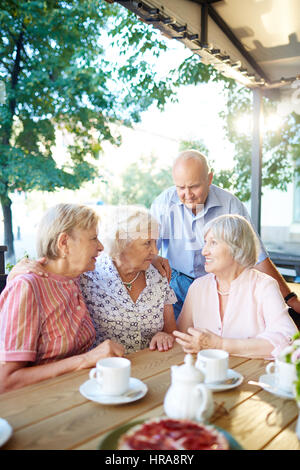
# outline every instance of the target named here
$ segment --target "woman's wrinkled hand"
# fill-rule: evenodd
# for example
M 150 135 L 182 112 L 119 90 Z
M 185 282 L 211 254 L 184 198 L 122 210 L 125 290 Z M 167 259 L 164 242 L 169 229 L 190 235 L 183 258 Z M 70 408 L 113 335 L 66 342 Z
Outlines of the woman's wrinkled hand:
M 109 357 L 123 357 L 125 353 L 125 350 L 123 346 L 109 339 L 104 341 L 94 348 L 83 355 L 84 357 L 84 363 L 83 368 L 94 367 L 97 361 L 104 358 Z
M 156 256 L 152 261 L 152 265 L 156 268 L 163 277 L 167 277 L 168 281 L 169 282 L 170 282 L 172 273 L 172 270 L 167 259 L 160 256 Z
M 172 334 L 169 334 L 165 332 L 157 332 L 153 337 L 150 343 L 149 348 L 151 350 L 166 351 L 172 348 L 174 343 L 174 338 Z
M 34 273 L 38 275 L 47 277 L 48 273 L 45 271 L 44 266 L 47 262 L 46 258 L 41 258 L 37 260 L 31 260 L 27 258 L 24 258 L 18 262 L 12 269 L 9 274 L 7 280 L 8 282 L 14 279 L 17 275 L 29 273 Z
M 206 329 L 193 328 L 189 327 L 186 333 L 175 331 L 173 333 L 176 338 L 176 342 L 181 345 L 185 353 L 196 353 L 203 349 L 222 349 L 222 337 L 219 336 Z

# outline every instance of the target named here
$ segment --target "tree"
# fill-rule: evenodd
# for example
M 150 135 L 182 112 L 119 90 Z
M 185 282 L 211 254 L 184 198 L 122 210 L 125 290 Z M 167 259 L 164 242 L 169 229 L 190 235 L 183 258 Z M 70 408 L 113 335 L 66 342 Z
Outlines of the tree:
M 110 194 L 106 200 L 106 202 L 113 204 L 123 204 L 127 205 L 134 204 L 141 204 L 149 209 L 155 197 L 159 195 L 162 191 L 173 184 L 172 177 L 172 171 L 171 167 L 163 168 L 158 168 L 157 163 L 157 158 L 153 156 L 149 157 L 143 157 L 137 162 L 130 164 L 121 177 L 121 183 L 119 187 L 110 187 Z
M 13 256 L 13 237 L 10 195 L 15 191 L 29 191 L 35 189 L 50 191 L 60 188 L 78 189 L 82 183 L 99 176 L 96 164 L 102 148 L 102 141 L 107 140 L 119 144 L 121 139 L 111 131 L 111 124 L 117 121 L 127 125 L 139 120 L 141 112 L 154 102 L 161 110 L 168 99 L 173 99 L 176 88 L 183 84 L 195 84 L 211 81 L 222 82 L 228 101 L 228 112 L 225 116 L 229 139 L 234 142 L 236 150 L 236 166 L 234 171 L 221 171 L 215 180 L 224 187 L 231 189 L 244 200 L 249 199 L 250 163 L 250 138 L 240 138 L 231 125 L 233 117 L 242 108 L 248 111 L 251 104 L 249 93 L 218 73 L 213 67 L 202 64 L 196 54 L 186 60 L 165 79 L 161 79 L 154 71 L 150 57 L 158 57 L 161 51 L 167 48 L 165 40 L 149 26 L 137 20 L 136 16 L 119 6 L 100 0 L 20 0 L 0 0 L 0 78 L 6 85 L 6 99 L 4 103 L 0 100 L 0 197 L 4 220 L 4 242 L 8 247 L 8 257 Z M 271 134 L 265 144 L 268 154 L 268 160 L 264 162 L 263 184 L 283 188 L 291 176 L 292 168 L 286 157 L 286 153 L 293 155 L 294 160 L 299 159 L 299 115 L 289 115 L 281 134 Z M 53 150 L 56 129 L 63 129 L 71 138 L 66 152 L 66 161 L 62 164 L 54 160 Z M 113 44 L 117 47 L 118 57 L 114 58 Z
M 112 204 L 141 204 L 149 209 L 153 201 L 161 192 L 174 184 L 172 176 L 172 167 L 168 165 L 165 169 L 158 166 L 158 157 L 152 156 L 147 157 L 145 156 L 140 158 L 138 162 L 131 163 L 121 176 L 121 182 L 118 186 L 114 186 L 110 183 L 105 189 L 105 194 L 101 192 L 101 197 L 106 202 Z M 186 140 L 179 143 L 179 152 L 189 149 L 194 149 L 204 153 L 207 157 L 209 153 L 208 148 L 202 140 Z M 223 187 L 227 187 L 227 180 L 223 175 L 229 176 L 225 171 L 214 174 L 214 181 Z M 210 161 L 210 165 L 213 167 L 214 162 Z
M 4 220 L 4 242 L 8 247 L 8 258 L 14 257 L 11 205 L 10 195 L 15 191 L 29 191 L 34 189 L 53 191 L 60 187 L 78 189 L 82 183 L 98 176 L 96 163 L 102 148 L 101 143 L 105 140 L 120 144 L 119 136 L 113 135 L 110 124 L 117 121 L 128 124 L 139 121 L 140 112 L 154 102 L 161 108 L 172 93 L 170 81 L 157 79 L 149 61 L 140 57 L 146 54 L 157 55 L 165 46 L 164 40 L 158 40 L 154 33 L 126 10 L 99 0 L 74 0 L 66 2 L 61 0 L 0 0 L 0 78 L 6 85 L 6 101 L 0 103 L 0 197 Z M 68 134 L 70 142 L 66 151 L 66 161 L 62 164 L 55 162 L 53 155 L 56 129 L 62 129 Z M 114 40 L 125 57 L 122 64 L 107 56 Z
M 247 134 L 240 134 L 235 127 L 235 122 L 239 116 L 252 116 L 252 91 L 239 85 L 234 81 L 218 73 L 213 67 L 202 64 L 196 56 L 192 55 L 185 60 L 178 69 L 172 72 L 176 75 L 175 86 L 205 83 L 212 81 L 221 83 L 223 87 L 223 92 L 226 98 L 226 110 L 221 114 L 223 118 L 228 140 L 234 144 L 235 150 L 235 167 L 231 170 L 222 170 L 214 176 L 214 182 L 224 188 L 230 190 L 243 201 L 248 201 L 251 196 L 251 165 L 252 139 L 251 128 Z M 265 133 L 263 141 L 262 188 L 287 190 L 287 184 L 291 182 L 295 173 L 300 174 L 300 116 L 295 112 L 290 112 L 283 119 L 282 126 L 276 130 L 270 130 Z M 271 94 L 263 98 L 263 106 L 265 115 L 275 112 L 278 104 Z
M 282 124 L 278 129 L 272 130 L 265 129 L 263 137 L 262 184 L 262 188 L 279 189 L 283 191 L 287 191 L 287 186 L 293 179 L 294 172 L 299 172 L 299 162 L 297 165 L 297 160 L 300 155 L 300 147 L 299 143 L 300 129 L 300 120 L 295 113 L 291 113 L 282 118 Z M 237 130 L 236 123 L 238 118 L 242 116 L 250 116 L 249 122 L 251 122 L 252 108 L 252 91 L 237 85 L 230 90 L 227 96 L 227 106 L 226 111 L 223 115 L 228 139 L 235 145 L 235 165 L 234 172 L 231 179 L 231 186 L 237 197 L 244 201 L 248 201 L 251 196 L 251 169 L 252 135 L 250 125 L 248 132 L 242 133 Z M 267 121 L 267 116 L 276 113 L 277 102 L 265 96 L 263 100 L 263 111 Z
M 179 150 L 180 152 L 185 150 L 192 149 L 197 150 L 202 153 L 207 157 L 208 157 L 209 151 L 203 140 L 184 140 L 180 142 L 179 146 Z

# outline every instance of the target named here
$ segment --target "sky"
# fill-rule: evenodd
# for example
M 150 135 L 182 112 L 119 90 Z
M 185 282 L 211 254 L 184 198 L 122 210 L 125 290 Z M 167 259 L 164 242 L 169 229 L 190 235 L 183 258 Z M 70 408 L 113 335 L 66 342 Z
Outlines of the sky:
M 225 101 L 220 83 L 208 83 L 195 86 L 183 86 L 178 89 L 177 102 L 168 102 L 162 112 L 153 104 L 148 110 L 141 114 L 141 122 L 134 126 L 134 132 L 128 129 L 122 129 L 123 141 L 122 147 L 118 149 L 108 144 L 104 144 L 104 162 L 109 173 L 119 174 L 124 171 L 126 167 L 142 156 L 156 155 L 161 166 L 171 166 L 178 153 L 178 148 L 180 140 L 202 140 L 209 150 L 209 158 L 213 160 L 215 169 L 230 168 L 233 164 L 233 146 L 227 141 L 223 127 L 223 120 L 218 116 L 225 106 Z M 151 57 L 150 52 L 143 58 L 148 61 L 152 61 L 159 78 L 163 79 L 169 76 L 169 71 L 178 67 L 186 58 L 191 56 L 191 51 L 178 41 L 166 39 L 168 49 L 157 58 Z M 107 48 L 107 53 L 111 59 L 117 60 L 118 52 L 114 49 Z
M 141 122 L 134 126 L 134 130 L 122 128 L 123 142 L 121 147 L 117 148 L 109 144 L 104 145 L 104 152 L 103 159 L 105 167 L 110 171 L 120 174 L 124 171 L 126 167 L 141 157 L 153 155 L 158 157 L 158 163 L 161 167 L 170 166 L 177 155 L 180 141 L 185 140 L 202 140 L 205 144 L 209 151 L 208 158 L 214 160 L 214 169 L 229 168 L 233 165 L 233 146 L 227 141 L 222 121 L 218 114 L 224 106 L 224 100 L 221 94 L 216 89 L 216 85 L 207 84 L 198 86 L 186 86 L 179 90 L 177 103 L 168 103 L 163 113 L 153 106 L 148 111 L 143 113 Z

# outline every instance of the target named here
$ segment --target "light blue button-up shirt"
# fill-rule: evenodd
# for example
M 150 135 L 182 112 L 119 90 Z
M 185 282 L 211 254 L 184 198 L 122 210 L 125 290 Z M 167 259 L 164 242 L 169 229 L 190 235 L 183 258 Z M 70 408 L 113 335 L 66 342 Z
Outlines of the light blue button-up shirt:
M 172 268 L 194 278 L 207 274 L 204 269 L 205 258 L 202 256 L 201 251 L 204 245 L 203 229 L 205 224 L 214 218 L 226 214 L 238 214 L 245 217 L 252 224 L 251 220 L 246 208 L 240 200 L 229 192 L 211 184 L 207 199 L 202 209 L 196 215 L 181 202 L 177 194 L 176 187 L 174 186 L 162 192 L 154 201 L 151 207 L 151 213 L 160 224 L 160 237 L 157 244 L 162 256 L 168 259 Z M 260 244 L 261 250 L 259 256 L 258 262 L 262 261 L 269 256 L 261 240 L 257 234 Z

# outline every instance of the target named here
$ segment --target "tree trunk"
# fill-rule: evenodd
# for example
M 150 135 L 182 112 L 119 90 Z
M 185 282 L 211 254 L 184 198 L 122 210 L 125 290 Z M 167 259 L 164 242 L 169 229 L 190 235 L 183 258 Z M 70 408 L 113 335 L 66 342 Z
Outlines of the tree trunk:
M 8 246 L 8 250 L 6 253 L 6 261 L 13 263 L 15 263 L 14 240 L 13 231 L 11 206 L 12 202 L 8 196 L 0 196 L 4 222 L 4 245 Z
M 14 241 L 12 221 L 12 215 L 11 206 L 12 202 L 8 196 L 7 188 L 8 190 L 7 181 L 4 182 L 6 189 L 0 197 L 4 221 L 4 245 L 6 245 L 8 249 L 6 253 L 6 262 L 8 261 L 13 264 L 15 263 Z M 24 26 L 23 22 L 19 36 L 16 42 L 16 54 L 11 74 L 11 85 L 12 91 L 16 89 L 21 69 L 21 53 L 23 46 Z M 8 107 L 11 116 L 4 128 L 2 143 L 5 146 L 10 146 L 10 140 L 12 133 L 13 121 L 17 104 L 14 92 L 11 97 L 8 99 Z

